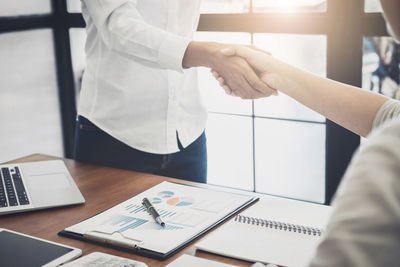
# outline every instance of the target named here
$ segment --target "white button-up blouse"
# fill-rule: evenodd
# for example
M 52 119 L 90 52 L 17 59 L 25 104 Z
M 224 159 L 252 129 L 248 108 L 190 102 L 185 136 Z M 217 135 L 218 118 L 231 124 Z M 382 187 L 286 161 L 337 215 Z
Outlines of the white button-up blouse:
M 87 118 L 103 130 L 115 138 L 136 149 L 152 153 L 165 154 L 179 151 L 177 143 L 177 133 L 182 144 L 185 148 L 204 132 L 207 113 L 202 103 L 198 86 L 196 69 L 183 69 L 182 60 L 186 49 L 198 24 L 199 16 L 200 0 L 82 0 L 82 13 L 86 22 L 87 38 L 85 49 L 87 58 L 78 107 L 78 113 Z

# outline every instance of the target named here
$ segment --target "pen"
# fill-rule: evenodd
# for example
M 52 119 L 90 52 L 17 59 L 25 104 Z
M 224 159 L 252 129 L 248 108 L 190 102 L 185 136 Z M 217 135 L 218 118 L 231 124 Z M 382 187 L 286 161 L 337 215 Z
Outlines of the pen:
M 142 203 L 143 205 L 146 209 L 151 215 L 155 220 L 158 223 L 163 227 L 165 227 L 165 223 L 162 221 L 160 216 L 156 210 L 147 198 L 143 198 Z

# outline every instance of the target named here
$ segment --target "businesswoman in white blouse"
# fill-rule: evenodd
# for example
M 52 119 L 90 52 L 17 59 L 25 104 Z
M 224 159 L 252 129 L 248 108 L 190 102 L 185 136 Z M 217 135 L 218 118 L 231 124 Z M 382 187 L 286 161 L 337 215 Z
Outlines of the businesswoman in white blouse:
M 206 138 L 204 132 L 207 113 L 200 99 L 196 69 L 191 67 L 203 66 L 213 68 L 224 74 L 227 82 L 242 98 L 256 98 L 261 96 L 261 91 L 268 92 L 268 88 L 255 74 L 246 61 L 238 57 L 234 57 L 221 61 L 222 56 L 219 51 L 223 44 L 191 41 L 192 36 L 198 25 L 200 0 L 176 0 L 172 1 L 150 0 L 82 0 L 82 13 L 86 22 L 87 40 L 85 48 L 87 66 L 84 72 L 78 108 L 74 159 L 81 161 L 179 178 L 200 182 L 206 182 L 207 165 Z

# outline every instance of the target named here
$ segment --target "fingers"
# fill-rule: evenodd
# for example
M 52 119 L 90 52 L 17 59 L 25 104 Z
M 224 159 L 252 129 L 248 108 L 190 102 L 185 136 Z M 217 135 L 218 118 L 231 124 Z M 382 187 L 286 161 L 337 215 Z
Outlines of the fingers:
M 225 93 L 232 96 L 237 96 L 243 99 L 255 99 L 272 95 L 278 95 L 277 91 L 266 84 L 261 80 L 250 66 L 247 63 L 243 62 L 241 63 L 242 70 L 229 80 L 231 81 L 231 85 L 228 85 L 227 81 L 216 71 L 213 69 L 211 69 L 211 73 L 218 82 L 220 86 L 224 89 Z
M 218 79 L 220 76 L 218 72 L 212 69 L 211 68 L 211 72 L 215 79 Z
M 271 95 L 277 95 L 277 91 L 264 83 L 245 59 L 235 56 L 228 56 L 230 57 L 223 56 L 214 69 L 210 70 L 213 76 L 228 95 L 234 95 L 242 98 L 243 99 L 253 99 L 270 96 Z M 226 54 L 239 51 L 241 50 L 240 46 L 236 51 L 232 46 L 222 51 Z M 254 51 L 253 53 L 260 53 Z M 251 50 L 247 48 L 243 48 L 246 49 Z
M 247 64 L 243 64 L 241 72 L 238 71 L 234 77 L 230 77 L 230 86 L 226 81 L 218 72 L 212 69 L 211 72 L 214 77 L 219 83 L 219 84 L 224 90 L 228 95 L 237 96 L 243 99 L 251 99 L 256 97 L 259 98 L 261 93 L 256 90 L 251 86 L 247 80 L 242 74 L 242 72 L 250 72 L 251 68 Z
M 269 86 L 265 83 L 255 74 L 253 70 L 249 71 L 245 74 L 245 77 L 250 85 L 255 89 L 256 89 L 258 93 L 257 94 L 258 98 L 273 95 L 277 96 L 277 90 L 274 89 Z
M 268 96 L 272 94 L 276 95 L 276 91 L 272 89 L 267 85 L 261 81 L 261 80 L 247 62 L 241 59 L 237 61 L 239 68 L 234 79 L 227 80 L 229 81 L 235 80 L 235 82 L 230 85 L 228 84 L 233 94 L 237 95 L 243 99 L 255 99 Z M 226 82 L 226 79 L 224 80 L 219 76 L 219 82 Z
M 247 60 L 251 58 L 252 54 L 253 53 L 257 53 L 256 51 L 252 51 L 254 50 L 247 47 L 242 46 L 238 46 L 234 48 L 234 55 L 241 57 Z M 222 54 L 222 51 L 221 52 Z M 264 51 L 263 52 L 264 54 Z
M 272 74 L 262 74 L 260 78 L 263 82 L 264 83 L 270 88 L 271 88 L 277 92 L 279 92 L 274 88 L 277 88 L 278 79 L 279 79 L 276 75 Z
M 223 55 L 227 56 L 231 56 L 235 55 L 236 51 L 237 50 L 233 47 L 227 47 L 220 50 L 220 51 Z
M 219 83 L 219 84 L 224 90 L 226 94 L 233 96 L 235 96 L 232 92 L 232 90 L 230 89 L 228 85 L 226 85 L 225 80 L 220 76 L 218 72 L 212 69 L 211 68 L 211 72 L 214 77 Z
M 233 96 L 235 96 L 231 89 L 226 85 L 223 85 L 222 87 L 224 90 L 226 94 Z
M 247 45 L 245 46 L 256 51 L 261 52 L 267 55 L 273 55 L 269 52 L 264 50 L 257 47 L 253 45 Z
M 260 96 L 262 93 L 253 87 L 252 87 L 248 81 L 245 76 L 241 76 L 243 77 L 240 77 L 240 87 L 236 88 L 236 90 L 232 88 L 232 92 L 239 97 L 243 99 L 251 99 L 260 98 Z
M 246 50 L 242 48 L 245 47 L 252 50 L 263 53 L 267 55 L 271 55 L 271 53 L 257 47 L 253 45 L 247 45 L 243 46 L 235 45 L 236 46 L 227 47 L 220 50 L 221 53 L 226 56 L 232 56 L 237 55 L 245 58 L 249 55 L 249 51 L 246 51 Z

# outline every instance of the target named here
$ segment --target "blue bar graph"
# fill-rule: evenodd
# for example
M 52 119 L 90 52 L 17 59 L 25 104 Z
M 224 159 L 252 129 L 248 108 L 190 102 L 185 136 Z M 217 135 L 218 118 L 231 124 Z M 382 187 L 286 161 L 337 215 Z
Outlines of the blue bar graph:
M 110 219 L 104 222 L 103 224 L 110 224 L 113 226 L 120 227 L 122 227 L 116 231 L 120 232 L 123 232 L 129 229 L 134 229 L 148 222 L 148 220 L 132 217 L 121 215 L 113 215 Z
M 146 212 L 146 209 L 141 205 L 130 204 L 125 207 L 125 211 L 126 209 L 129 213 L 136 214 L 142 212 Z M 175 212 L 174 212 L 166 210 L 161 209 L 157 209 L 157 211 L 160 215 L 162 218 L 171 217 L 177 213 Z
M 165 227 L 163 227 L 160 225 L 156 223 L 148 223 L 144 225 L 139 229 L 156 230 L 179 230 L 183 229 L 183 227 L 177 226 L 166 224 Z
M 143 219 L 136 218 L 136 221 L 118 230 L 118 232 L 123 232 L 129 229 L 134 229 L 138 227 L 147 222 L 148 222 L 147 220 L 143 220 Z

